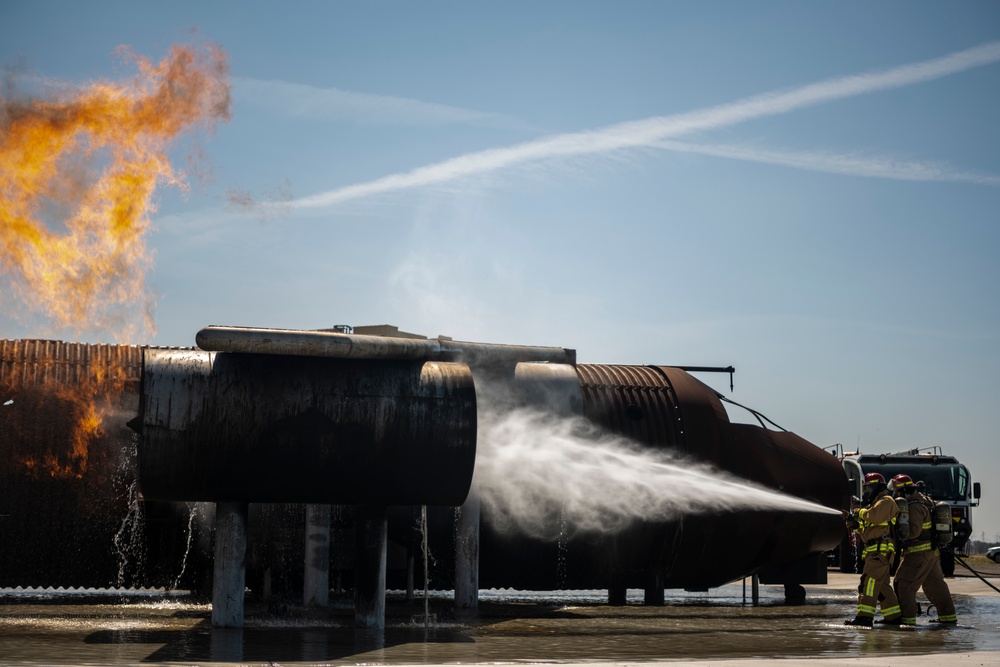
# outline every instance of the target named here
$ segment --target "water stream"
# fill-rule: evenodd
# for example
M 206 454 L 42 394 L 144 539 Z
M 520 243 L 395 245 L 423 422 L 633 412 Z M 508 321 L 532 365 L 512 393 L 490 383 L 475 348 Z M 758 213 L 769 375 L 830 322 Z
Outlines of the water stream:
M 807 512 L 838 515 L 839 511 L 784 493 L 756 485 L 701 462 L 685 459 L 674 451 L 643 448 L 625 438 L 599 430 L 594 424 L 582 418 L 556 418 L 551 414 L 523 408 L 500 414 L 481 414 L 474 481 L 485 511 L 498 529 L 544 539 L 558 539 L 577 532 L 605 533 L 618 531 L 635 521 L 670 521 L 686 515 L 752 509 Z
M 186 503 L 189 512 L 186 530 L 186 541 L 185 548 L 179 572 L 173 582 L 171 589 L 175 590 L 180 587 L 180 582 L 186 570 L 189 555 L 192 547 L 194 532 L 194 523 L 197 515 L 198 507 L 198 503 Z
M 144 524 L 142 507 L 138 495 L 138 479 L 133 477 L 128 484 L 124 497 L 128 508 L 121 524 L 113 539 L 113 543 L 118 559 L 118 571 L 115 586 L 119 588 L 126 588 L 141 580 L 144 556 L 143 539 L 143 528 Z

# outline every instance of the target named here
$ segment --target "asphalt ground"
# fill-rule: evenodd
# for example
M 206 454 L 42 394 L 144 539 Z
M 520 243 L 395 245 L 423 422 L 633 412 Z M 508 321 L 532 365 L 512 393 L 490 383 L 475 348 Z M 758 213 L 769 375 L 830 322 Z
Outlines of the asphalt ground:
M 666 606 L 642 606 L 640 590 L 624 608 L 607 605 L 602 591 L 530 594 L 507 591 L 482 591 L 477 615 L 456 619 L 446 594 L 428 601 L 431 618 L 421 619 L 423 601 L 404 601 L 397 596 L 388 602 L 386 630 L 374 632 L 354 630 L 349 600 L 322 610 L 289 609 L 280 613 L 248 604 L 246 628 L 234 631 L 211 629 L 209 605 L 181 600 L 92 602 L 59 598 L 11 603 L 0 596 L 0 666 L 163 665 L 266 666 L 371 665 L 630 665 L 759 667 L 779 661 L 782 667 L 839 667 L 848 665 L 869 667 L 1000 666 L 1000 594 L 959 567 L 948 583 L 959 610 L 959 627 L 943 627 L 930 623 L 931 611 L 918 618 L 918 628 L 845 628 L 842 620 L 853 616 L 859 575 L 830 570 L 828 584 L 807 586 L 807 602 L 799 607 L 784 604 L 782 587 L 762 586 L 759 606 L 745 600 L 752 587 L 740 581 L 706 593 L 667 591 Z M 1000 587 L 1000 566 L 972 562 L 994 586 Z
M 975 667 L 1000 666 L 1000 651 L 948 651 L 925 654 L 882 655 L 851 657 L 836 657 L 780 658 L 780 667 L 893 667 L 897 665 L 908 667 Z M 956 566 L 955 576 L 947 579 L 952 595 L 998 597 L 1000 593 L 991 589 L 959 562 Z M 773 658 L 755 658 L 751 659 L 720 659 L 671 661 L 662 663 L 671 667 L 761 667 L 775 663 Z M 994 586 L 1000 588 L 1000 565 L 982 558 L 964 559 L 968 564 Z M 832 571 L 828 573 L 828 588 L 850 588 L 858 584 L 858 575 Z M 984 627 L 983 631 L 998 631 L 999 625 L 990 630 Z M 587 667 L 596 667 L 591 663 Z

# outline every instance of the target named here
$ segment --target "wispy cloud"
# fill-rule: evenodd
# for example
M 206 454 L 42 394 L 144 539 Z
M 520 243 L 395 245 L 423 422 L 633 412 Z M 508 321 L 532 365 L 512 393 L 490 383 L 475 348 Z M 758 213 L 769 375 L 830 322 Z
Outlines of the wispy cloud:
M 932 80 L 1000 61 L 1000 41 L 986 44 L 933 59 L 884 70 L 830 79 L 782 92 L 770 92 L 717 106 L 685 113 L 626 122 L 594 130 L 557 135 L 506 147 L 476 152 L 367 182 L 326 191 L 290 202 L 293 208 L 317 208 L 398 190 L 443 183 L 467 176 L 486 173 L 527 163 L 562 157 L 607 153 L 632 148 L 651 147 L 664 140 L 695 132 L 733 125 L 753 119 L 782 114 L 811 106 L 873 92 L 898 88 Z
M 239 77 L 233 77 L 233 96 L 238 103 L 263 108 L 280 115 L 328 121 L 343 121 L 366 125 L 439 125 L 460 124 L 521 130 L 535 129 L 522 121 L 506 115 L 479 111 L 407 98 L 361 93 L 333 88 L 325 88 L 290 82 Z
M 852 154 L 841 154 L 819 151 L 796 152 L 780 151 L 749 146 L 700 144 L 666 140 L 653 144 L 657 147 L 673 151 L 691 153 L 784 166 L 800 169 L 847 175 L 913 181 L 962 182 L 983 185 L 1000 186 L 1000 175 L 974 173 L 955 170 L 945 164 L 929 162 L 905 161 L 883 156 Z

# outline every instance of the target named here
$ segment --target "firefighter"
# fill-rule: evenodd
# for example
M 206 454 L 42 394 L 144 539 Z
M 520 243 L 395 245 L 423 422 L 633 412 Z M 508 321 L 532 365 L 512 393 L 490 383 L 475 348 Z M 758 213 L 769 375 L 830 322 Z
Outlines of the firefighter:
M 865 507 L 855 510 L 846 517 L 849 528 L 854 530 L 863 542 L 863 571 L 861 577 L 856 618 L 845 621 L 845 625 L 872 627 L 877 604 L 881 605 L 883 618 L 880 622 L 899 625 L 901 612 L 896 595 L 890 584 L 890 571 L 895 551 L 893 528 L 900 508 L 888 493 L 885 479 L 880 473 L 867 473 L 864 480 L 862 501 Z
M 940 552 L 933 538 L 933 501 L 919 491 L 909 475 L 900 474 L 893 477 L 889 487 L 895 497 L 906 499 L 908 504 L 909 529 L 906 535 L 900 535 L 901 545 L 901 559 L 894 582 L 902 614 L 900 622 L 904 625 L 916 625 L 917 604 L 916 593 L 922 587 L 925 594 L 937 611 L 937 618 L 930 621 L 953 625 L 957 623 L 956 609 L 948 586 L 945 581 L 940 561 Z

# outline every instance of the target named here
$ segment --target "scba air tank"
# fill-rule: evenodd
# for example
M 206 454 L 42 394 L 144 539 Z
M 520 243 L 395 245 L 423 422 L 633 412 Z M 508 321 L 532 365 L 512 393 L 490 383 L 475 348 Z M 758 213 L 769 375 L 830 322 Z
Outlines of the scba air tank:
M 933 516 L 934 530 L 938 546 L 948 545 L 952 541 L 953 535 L 952 512 L 949 504 L 943 501 L 937 501 L 934 506 Z
M 899 510 L 896 520 L 898 534 L 902 540 L 908 539 L 909 533 L 909 503 L 905 498 L 899 497 L 894 499 Z

